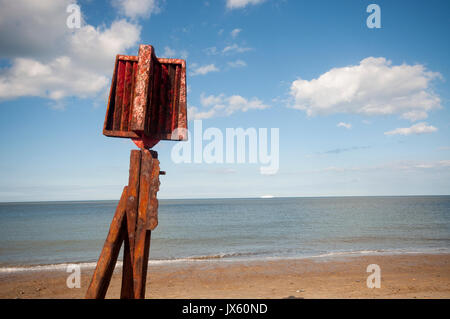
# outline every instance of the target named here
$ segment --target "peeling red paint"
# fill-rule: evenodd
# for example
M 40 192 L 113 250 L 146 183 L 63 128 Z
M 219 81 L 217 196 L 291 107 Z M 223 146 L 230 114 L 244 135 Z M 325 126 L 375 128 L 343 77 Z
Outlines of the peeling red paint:
M 113 137 L 132 138 L 138 147 L 145 148 L 153 147 L 160 140 L 187 140 L 187 116 L 186 93 L 186 62 L 181 59 L 169 59 L 157 58 L 152 45 L 140 45 L 138 56 L 117 55 L 111 86 L 103 132 L 104 135 Z

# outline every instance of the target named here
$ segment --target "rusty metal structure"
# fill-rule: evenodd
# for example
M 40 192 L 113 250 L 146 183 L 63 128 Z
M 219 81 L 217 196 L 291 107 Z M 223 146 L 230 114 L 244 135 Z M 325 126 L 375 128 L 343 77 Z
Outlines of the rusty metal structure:
M 143 139 L 156 142 L 160 140 L 187 140 L 185 133 L 187 126 L 186 103 L 186 64 L 184 60 L 178 59 L 165 59 L 156 57 L 153 47 L 149 45 L 140 45 L 138 56 L 117 55 L 103 130 L 105 136 L 131 138 L 135 140 Z M 174 131 L 179 133 L 174 135 Z
M 160 185 L 159 176 L 165 174 L 160 168 L 157 152 L 149 149 L 161 140 L 187 140 L 186 83 L 186 64 L 184 60 L 156 58 L 153 46 L 140 44 L 138 56 L 117 55 L 112 80 L 103 130 L 103 134 L 110 137 L 131 138 L 140 149 L 131 151 L 128 185 L 124 188 L 95 270 L 86 294 L 87 299 L 104 299 L 122 246 L 124 245 L 121 297 L 125 299 L 138 299 L 145 298 L 145 292 L 151 233 L 158 224 L 158 206 L 157 193 Z

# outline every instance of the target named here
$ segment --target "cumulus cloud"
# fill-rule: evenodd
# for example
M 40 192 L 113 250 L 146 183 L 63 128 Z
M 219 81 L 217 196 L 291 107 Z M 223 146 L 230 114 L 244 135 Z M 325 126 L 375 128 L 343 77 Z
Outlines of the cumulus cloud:
M 71 31 L 66 27 L 67 14 L 65 9 L 72 2 L 68 0 L 57 1 L 45 0 L 40 1 L 26 0 L 0 0 L 0 57 L 14 57 L 18 56 L 27 57 L 34 56 L 47 57 L 51 51 L 60 51 L 59 46 L 64 46 L 67 34 Z
M 185 59 L 186 60 L 188 58 L 189 54 L 187 50 L 182 50 L 181 49 L 180 54 L 181 59 Z
M 14 59 L 13 66 L 9 69 L 0 78 L 0 97 L 5 98 L 15 98 L 23 96 L 35 96 L 44 97 L 55 100 L 59 100 L 70 95 L 75 95 L 81 97 L 93 96 L 107 86 L 108 80 L 106 76 L 92 72 L 86 68 L 79 68 L 77 64 L 67 56 L 61 56 L 45 64 L 35 60 L 26 58 L 20 58 Z
M 188 51 L 184 50 L 182 50 L 178 51 L 174 49 L 167 46 L 163 48 L 165 49 L 164 50 L 161 56 L 161 57 L 168 58 L 176 58 L 187 59 L 188 55 L 189 55 Z
M 369 146 L 352 146 L 354 147 L 342 148 L 338 148 L 329 150 L 318 154 L 339 154 L 345 152 L 360 150 L 367 149 L 371 147 Z
M 194 106 L 190 106 L 188 109 L 188 116 L 189 120 L 204 119 L 215 117 L 220 117 L 229 116 L 237 112 L 246 112 L 250 110 L 262 110 L 270 107 L 257 98 L 247 99 L 239 95 L 226 96 L 225 94 L 207 96 L 203 92 L 200 97 L 200 101 L 202 108 L 200 109 Z
M 231 44 L 233 45 L 226 46 L 222 51 L 223 54 L 228 53 L 241 53 L 246 52 L 252 50 L 251 48 L 246 47 L 242 47 L 236 44 Z
M 211 72 L 217 72 L 220 70 L 213 64 L 206 65 L 202 66 L 199 66 L 195 64 L 192 64 L 192 67 L 191 76 L 202 75 L 204 75 Z
M 188 113 L 187 115 L 189 120 L 200 120 L 207 119 L 215 116 L 215 111 L 212 109 L 211 109 L 204 111 L 199 110 L 199 108 L 195 106 L 189 106 L 188 109 Z
M 204 49 L 204 52 L 208 55 L 218 55 L 220 54 L 225 55 L 229 55 L 235 53 L 242 53 L 253 50 L 251 49 L 253 48 L 239 46 L 239 45 L 234 43 L 226 46 L 222 49 L 219 49 L 215 46 Z
M 438 130 L 436 127 L 429 125 L 425 122 L 420 122 L 410 127 L 402 128 L 398 128 L 394 130 L 383 133 L 386 135 L 404 135 L 419 134 L 430 133 L 434 132 Z
M 312 170 L 302 171 L 305 173 L 337 173 L 360 172 L 376 172 L 385 170 L 390 171 L 409 171 L 416 172 L 414 171 L 435 170 L 448 170 L 450 167 L 450 160 L 425 161 L 404 160 L 397 161 L 382 163 L 377 165 L 369 166 L 359 166 L 341 167 L 331 166 Z
M 450 167 L 450 160 L 440 160 L 436 161 L 421 162 L 415 161 L 400 161 L 391 163 L 387 163 L 376 168 L 388 168 L 398 170 L 403 170 L 426 169 L 434 169 L 445 168 Z
M 309 173 L 321 173 L 325 172 L 336 173 L 361 172 L 380 171 L 384 170 L 393 171 L 412 171 L 435 170 L 448 170 L 450 167 L 450 160 L 424 161 L 403 160 L 401 161 L 388 162 L 377 165 L 371 166 L 338 167 L 334 166 L 311 170 L 305 171 L 302 172 Z
M 90 25 L 86 25 L 70 36 L 69 41 L 70 45 L 68 46 L 66 54 L 71 56 L 72 59 L 79 62 L 79 67 L 85 67 L 107 73 L 112 73 L 112 71 L 116 54 L 123 53 L 128 49 L 136 45 L 140 38 L 140 26 L 130 23 L 125 20 L 118 20 L 113 22 L 109 28 L 97 27 Z
M 246 7 L 248 5 L 253 5 L 261 3 L 265 1 L 266 0 L 227 0 L 226 5 L 227 8 L 230 9 L 238 9 Z
M 414 121 L 426 118 L 431 110 L 441 108 L 440 99 L 430 88 L 431 81 L 442 76 L 438 73 L 429 71 L 421 64 L 411 65 L 405 64 L 392 66 L 391 62 L 382 57 L 380 58 L 368 57 L 356 65 L 339 68 L 334 68 L 321 75 L 317 78 L 309 81 L 300 78 L 292 83 L 290 92 L 295 101 L 293 107 L 300 110 L 304 110 L 309 115 L 325 115 L 337 113 L 345 113 L 360 114 L 369 116 L 376 115 L 387 115 L 398 114 L 403 118 Z
M 236 38 L 242 30 L 238 28 L 235 29 L 230 32 L 232 33 L 230 33 L 233 38 Z
M 228 65 L 233 68 L 236 68 L 243 67 L 247 66 L 247 63 L 245 61 L 239 60 L 235 60 L 237 61 L 228 62 Z
M 337 127 L 343 127 L 347 129 L 351 129 L 352 125 L 350 123 L 340 122 L 337 124 Z
M 153 14 L 159 13 L 160 9 L 156 0 L 113 0 L 113 5 L 118 8 L 119 12 L 123 13 L 126 16 L 133 19 L 140 17 L 146 18 Z
M 171 47 L 166 46 L 164 49 L 164 51 L 162 55 L 164 57 L 168 58 L 172 58 L 176 55 L 176 51 L 175 50 L 170 48 Z
M 25 96 L 35 96 L 47 98 L 58 101 L 68 96 L 87 97 L 94 97 L 106 91 L 113 67 L 116 53 L 124 53 L 128 49 L 136 45 L 140 37 L 140 27 L 125 20 L 116 20 L 109 26 L 96 27 L 83 23 L 80 29 L 69 29 L 66 24 L 67 15 L 66 6 L 74 1 L 46 1 L 20 0 L 14 1 L 0 0 L 2 8 L 0 15 L 0 47 L 9 49 L 4 56 L 10 58 L 10 65 L 0 70 L 0 99 L 10 99 Z M 16 21 L 21 21 L 13 28 L 5 30 L 5 26 L 11 26 Z M 41 46 L 41 42 L 46 45 Z
M 205 49 L 204 48 L 204 52 L 208 55 L 217 55 L 219 52 L 217 48 L 218 47 L 212 46 L 214 47 L 209 47 Z

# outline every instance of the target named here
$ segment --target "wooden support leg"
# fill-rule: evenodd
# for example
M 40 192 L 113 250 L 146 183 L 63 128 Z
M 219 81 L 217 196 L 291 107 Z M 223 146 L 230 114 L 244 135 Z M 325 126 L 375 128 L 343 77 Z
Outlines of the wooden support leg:
M 157 153 L 143 149 L 142 153 L 140 183 L 138 215 L 136 224 L 135 245 L 133 269 L 134 279 L 134 296 L 136 299 L 141 298 L 145 298 L 145 291 L 150 244 L 151 232 L 157 225 L 157 206 L 156 194 L 159 188 L 159 162 L 157 158 Z
M 118 205 L 105 242 L 87 292 L 85 298 L 88 299 L 104 299 L 113 273 L 117 259 L 126 231 L 125 227 L 126 225 L 125 218 L 127 187 L 125 187 Z
M 134 279 L 133 283 L 134 287 L 134 297 L 137 299 L 141 299 L 145 297 L 146 270 L 148 261 L 149 239 L 150 236 L 147 236 L 147 207 L 149 200 L 149 196 L 151 184 L 152 160 L 153 160 L 152 155 L 147 149 L 142 151 L 141 168 L 139 191 L 139 198 L 138 217 L 136 222 L 135 245 L 134 250 L 133 271 Z
M 101 299 L 105 297 L 123 240 L 124 248 L 122 277 L 121 298 L 131 298 L 141 299 L 145 298 L 146 281 L 150 246 L 151 232 L 158 224 L 158 217 L 157 213 L 158 203 L 156 196 L 159 189 L 159 163 L 156 152 L 145 150 L 135 150 L 131 152 L 129 184 L 124 189 L 106 240 L 85 298 L 92 298 Z
M 135 240 L 136 224 L 138 213 L 140 186 L 141 165 L 142 157 L 142 151 L 138 150 L 132 150 L 131 153 L 130 160 L 129 179 L 127 201 L 126 208 L 127 206 L 127 225 L 130 248 L 131 256 L 131 260 L 133 260 L 134 254 L 134 246 Z
M 142 152 L 139 150 L 132 150 L 130 158 L 129 181 L 126 208 L 127 237 L 125 240 L 124 248 L 121 295 L 121 299 L 130 299 L 134 298 L 133 277 L 134 279 L 133 270 L 134 250 L 137 214 L 139 201 L 139 189 Z
M 140 242 L 138 247 L 136 251 L 134 270 L 135 275 L 134 280 L 134 299 L 145 299 L 146 284 L 149 255 L 150 246 L 151 232 L 150 230 L 145 230 L 142 237 L 142 242 Z M 136 256 L 141 253 L 143 255 Z
M 133 278 L 133 265 L 131 257 L 131 251 L 128 234 L 125 234 L 124 239 L 123 267 L 122 272 L 122 279 L 121 294 L 120 299 L 134 299 Z

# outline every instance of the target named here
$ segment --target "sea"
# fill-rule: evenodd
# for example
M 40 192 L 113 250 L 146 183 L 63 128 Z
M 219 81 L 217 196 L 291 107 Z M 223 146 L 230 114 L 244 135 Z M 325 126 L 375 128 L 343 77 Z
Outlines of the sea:
M 150 263 L 198 262 L 217 261 L 262 260 L 298 258 L 324 258 L 332 256 L 352 256 L 376 254 L 409 254 L 424 253 L 437 254 L 450 252 L 450 196 L 407 196 L 403 197 L 333 197 L 297 198 L 194 199 L 159 200 L 159 225 L 151 234 Z M 0 203 L 0 273 L 40 270 L 62 269 L 73 262 L 84 267 L 95 267 L 117 205 L 117 201 L 67 201 L 63 202 L 40 202 Z

